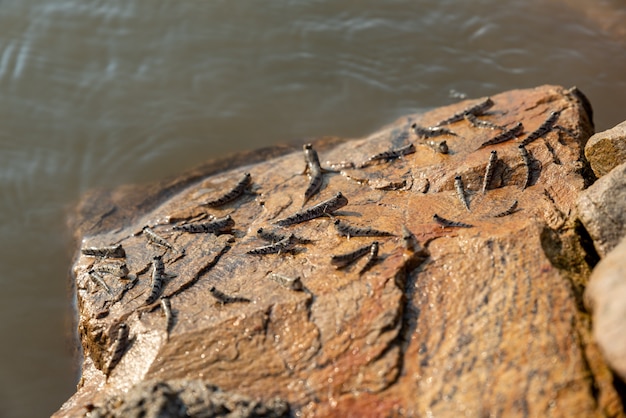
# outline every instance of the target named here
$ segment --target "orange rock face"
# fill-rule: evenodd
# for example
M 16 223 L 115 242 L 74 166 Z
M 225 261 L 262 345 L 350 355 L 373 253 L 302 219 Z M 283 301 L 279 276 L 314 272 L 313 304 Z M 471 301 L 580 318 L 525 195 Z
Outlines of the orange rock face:
M 325 148 L 315 142 L 322 168 L 322 184 L 303 207 L 304 193 L 319 173 L 307 166 L 301 150 L 209 175 L 167 190 L 167 199 L 131 216 L 120 198 L 106 212 L 106 229 L 95 219 L 80 221 L 83 247 L 122 244 L 130 275 L 122 279 L 106 273 L 101 274 L 109 290 L 92 278 L 90 271 L 121 260 L 79 254 L 74 267 L 79 312 L 79 334 L 84 353 L 83 378 L 77 393 L 64 405 L 57 415 L 81 415 L 89 404 L 104 414 L 106 401 L 117 396 L 123 404 L 125 391 L 145 381 L 198 381 L 262 401 L 280 398 L 299 416 L 618 416 L 622 409 L 609 372 L 589 338 L 588 315 L 582 311 L 581 294 L 590 270 L 575 222 L 569 218 L 579 192 L 585 187 L 583 147 L 592 130 L 578 91 L 548 85 L 535 89 L 506 92 L 492 97 L 493 106 L 475 117 L 504 129 L 472 124 L 467 117 L 440 127 L 452 131 L 418 136 L 410 126 L 430 127 L 482 101 L 471 100 L 402 119 L 367 138 L 339 143 Z M 230 214 L 235 226 L 221 234 L 184 232 L 179 226 L 222 219 Z M 154 256 L 162 256 L 159 295 L 169 296 L 173 318 L 169 322 L 159 301 L 147 305 L 154 283 Z M 128 325 L 129 341 L 118 364 L 106 375 L 120 323 Z M 524 133 L 494 145 L 480 146 L 522 121 Z M 368 245 L 361 257 L 341 268 L 331 259 Z M 234 191 L 246 172 L 252 176 L 243 193 L 221 205 L 213 204 Z M 279 227 L 276 222 L 311 210 L 319 217 Z M 518 145 L 543 125 L 545 132 L 525 146 L 525 158 Z M 483 193 L 484 177 L 493 150 L 496 154 L 492 174 Z M 327 202 L 341 193 L 348 203 L 337 208 Z M 351 234 L 339 234 L 336 219 L 354 228 Z M 147 239 L 146 225 L 167 244 Z M 395 152 L 412 143 L 415 151 L 396 157 Z M 259 236 L 258 229 L 280 235 L 270 241 Z M 558 113 L 554 123 L 545 124 L 552 111 Z M 373 230 L 392 234 L 362 237 Z M 302 288 L 288 284 L 298 277 Z M 128 217 L 116 220 L 116 212 Z

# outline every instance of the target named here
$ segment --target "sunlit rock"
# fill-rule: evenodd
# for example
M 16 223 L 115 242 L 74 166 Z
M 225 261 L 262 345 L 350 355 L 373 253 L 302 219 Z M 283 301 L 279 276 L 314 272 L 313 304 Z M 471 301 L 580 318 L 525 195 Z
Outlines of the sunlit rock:
M 609 173 L 612 169 L 621 164 L 626 162 L 626 122 L 623 122 L 608 130 L 594 134 L 589 140 L 585 148 L 585 155 L 597 177 L 601 177 Z
M 585 294 L 587 304 L 593 312 L 593 335 L 612 368 L 626 381 L 626 321 L 623 320 L 626 316 L 626 240 L 622 240 L 621 244 L 612 250 L 597 266 L 594 270 Z
M 620 403 L 609 371 L 590 338 L 588 315 L 581 310 L 582 293 L 591 268 L 578 221 L 571 218 L 579 192 L 585 188 L 583 148 L 592 128 L 579 92 L 552 86 L 494 94 L 492 108 L 446 125 L 431 138 L 417 137 L 410 125 L 432 127 L 487 98 L 479 98 L 405 117 L 362 140 L 313 142 L 323 169 L 323 184 L 306 203 L 304 194 L 309 185 L 301 146 L 214 163 L 172 182 L 142 192 L 135 188 L 86 197 L 77 216 L 77 235 L 89 246 L 123 244 L 129 278 L 105 277 L 111 294 L 89 279 L 89 270 L 107 260 L 78 254 L 73 270 L 78 300 L 80 341 L 84 352 L 83 378 L 77 392 L 57 414 L 82 415 L 89 408 L 107 408 L 111 401 L 132 402 L 125 392 L 145 382 L 196 381 L 263 402 L 286 402 L 297 416 L 594 416 L 619 414 Z M 220 219 L 229 214 L 236 224 L 228 233 L 191 234 L 173 229 L 176 225 Z M 174 320 L 170 327 L 159 302 L 145 303 L 155 283 L 153 256 L 162 256 L 164 267 L 160 294 L 169 297 Z M 130 341 L 120 362 L 105 376 L 116 330 L 123 321 L 130 328 Z M 202 205 L 230 192 L 247 171 L 252 181 L 242 195 L 217 208 Z M 385 236 L 347 236 L 336 231 L 335 218 L 356 228 L 390 232 Z M 499 133 L 492 125 L 508 129 L 522 121 L 525 131 L 505 142 L 480 147 Z M 518 146 L 557 111 L 559 129 L 551 125 L 526 145 L 527 157 L 523 158 Z M 281 228 L 277 221 L 312 209 L 318 217 Z M 315 206 L 341 192 L 348 204 L 328 208 Z M 498 151 L 495 166 L 485 188 L 484 174 L 493 149 Z M 303 283 L 297 290 L 275 281 L 274 273 Z M 145 225 L 161 237 L 168 245 L 146 239 Z M 394 156 L 412 142 L 416 152 L 386 159 L 379 155 Z M 345 266 L 330 261 L 341 255 L 354 259 Z M 365 245 L 367 251 L 346 255 Z M 438 143 L 446 141 L 445 154 Z
M 581 194 L 578 200 L 578 208 L 579 216 L 593 240 L 597 252 L 602 257 L 618 245 L 626 233 L 626 163 L 618 166 L 601 178 Z

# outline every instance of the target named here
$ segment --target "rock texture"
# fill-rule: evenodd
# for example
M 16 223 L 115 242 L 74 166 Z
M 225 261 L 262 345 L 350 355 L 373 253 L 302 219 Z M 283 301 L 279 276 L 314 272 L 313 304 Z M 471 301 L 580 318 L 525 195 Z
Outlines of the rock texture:
M 585 294 L 587 304 L 593 312 L 593 335 L 612 368 L 626 381 L 626 320 L 626 261 L 626 240 L 625 239 L 601 261 L 594 270 Z
M 626 234 L 626 185 L 626 163 L 622 163 L 600 179 L 580 195 L 577 205 L 580 219 L 593 240 L 597 252 L 602 257 L 615 248 Z
M 104 275 L 109 291 L 89 277 L 91 269 L 116 260 L 79 255 L 73 268 L 78 302 L 78 327 L 84 355 L 83 376 L 77 392 L 58 412 L 59 416 L 83 415 L 89 410 L 113 414 L 111 403 L 133 404 L 138 389 L 145 400 L 156 386 L 177 405 L 189 405 L 169 382 L 197 382 L 268 405 L 287 403 L 295 416 L 310 416 L 622 416 L 622 406 L 610 372 L 590 338 L 589 318 L 582 307 L 582 293 L 591 269 L 580 223 L 572 215 L 578 193 L 587 185 L 583 148 L 593 128 L 581 93 L 552 85 L 533 89 L 506 92 L 493 97 L 494 107 L 477 118 L 508 129 L 522 121 L 523 135 L 492 146 L 480 147 L 501 132 L 476 126 L 463 118 L 443 127 L 454 132 L 445 136 L 418 137 L 410 125 L 431 127 L 482 100 L 471 100 L 401 119 L 369 137 L 346 142 L 314 143 L 324 169 L 320 190 L 306 203 L 305 210 L 341 193 L 349 202 L 336 210 L 306 222 L 280 227 L 275 223 L 300 211 L 309 185 L 302 151 L 279 153 L 222 170 L 210 168 L 145 195 L 115 192 L 107 204 L 85 202 L 76 224 L 83 246 L 123 244 L 130 273 L 127 279 Z M 231 232 L 219 235 L 184 233 L 173 228 L 209 216 L 221 218 L 229 214 L 236 223 Z M 162 256 L 164 271 L 162 293 L 170 298 L 173 321 L 168 321 L 159 302 L 149 304 L 153 256 Z M 330 256 L 347 253 L 377 240 L 378 257 L 366 255 L 341 270 L 334 267 Z M 245 194 L 218 208 L 201 205 L 229 192 L 247 171 L 253 182 Z M 522 159 L 518 145 L 545 122 L 551 112 L 558 112 L 558 126 L 526 146 L 528 156 Z M 106 377 L 119 325 L 127 324 L 131 335 L 120 360 Z M 288 237 L 280 252 L 257 255 L 248 251 L 273 244 L 257 235 L 259 228 Z M 363 237 L 339 235 L 333 223 L 336 218 L 356 228 L 392 232 L 392 236 Z M 482 192 L 485 171 L 493 149 L 497 151 L 496 165 L 486 191 Z M 380 155 L 413 143 L 416 152 L 387 160 Z M 167 240 L 171 249 L 147 240 L 144 225 Z M 281 284 L 280 276 L 300 279 L 303 290 Z M 434 219 L 435 215 L 470 227 L 444 227 Z
M 289 417 L 289 405 L 279 399 L 272 399 L 265 403 L 257 401 L 238 395 L 224 392 L 214 386 L 205 384 L 199 380 L 176 380 L 167 382 L 157 381 L 144 382 L 135 386 L 121 397 L 110 397 L 105 404 L 100 406 L 90 405 L 88 415 L 93 418 L 100 417 L 121 417 L 128 418 L 159 417 L 174 417 L 178 416 L 200 418 L 207 417 L 228 417 L 232 418 L 249 417 L 263 417 L 274 418 Z
M 626 161 L 626 121 L 610 129 L 593 135 L 589 140 L 585 148 L 585 155 L 597 177 L 602 177 L 616 167 Z

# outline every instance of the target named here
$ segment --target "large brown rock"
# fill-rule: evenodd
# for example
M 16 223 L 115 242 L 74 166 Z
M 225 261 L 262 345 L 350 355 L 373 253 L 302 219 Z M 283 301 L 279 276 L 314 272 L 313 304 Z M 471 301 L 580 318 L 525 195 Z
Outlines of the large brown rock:
M 87 407 L 99 414 L 111 413 L 110 401 L 131 402 L 123 393 L 143 382 L 201 381 L 227 392 L 264 402 L 287 402 L 297 416 L 619 416 L 623 413 L 611 374 L 590 338 L 589 317 L 582 309 L 582 293 L 590 271 L 579 224 L 569 217 L 579 192 L 585 187 L 583 147 L 592 130 L 580 92 L 547 85 L 536 89 L 512 91 L 494 96 L 492 112 L 481 119 L 509 127 L 521 120 L 527 133 L 539 127 L 552 111 L 561 111 L 558 129 L 529 144 L 531 177 L 526 189 L 527 169 L 517 148 L 520 139 L 480 148 L 498 132 L 477 128 L 462 120 L 446 126 L 457 134 L 445 137 L 450 153 L 439 154 L 409 129 L 412 123 L 429 127 L 480 100 L 472 100 L 403 118 L 367 138 L 324 147 L 316 142 L 324 166 L 345 161 L 361 163 L 373 155 L 413 143 L 417 152 L 389 162 L 325 174 L 322 189 L 305 206 L 314 205 L 341 192 L 349 204 L 332 214 L 345 222 L 391 232 L 395 235 L 373 238 L 340 236 L 327 216 L 279 229 L 275 222 L 299 211 L 308 182 L 302 152 L 286 152 L 221 171 L 211 168 L 165 186 L 141 196 L 115 191 L 107 204 L 84 202 L 77 224 L 82 246 L 121 243 L 126 250 L 126 262 L 136 281 L 104 276 L 112 294 L 91 282 L 88 271 L 104 261 L 79 254 L 73 269 L 77 292 L 80 339 L 84 353 L 83 376 L 77 392 L 58 412 L 58 416 L 84 414 Z M 175 320 L 168 339 L 166 320 L 158 303 L 146 305 L 150 287 L 150 263 L 154 255 L 162 255 L 169 278 L 162 292 L 170 298 Z M 260 228 L 283 231 L 308 239 L 293 253 L 250 255 L 246 252 L 265 244 L 255 233 Z M 231 215 L 236 223 L 231 235 L 187 234 L 172 228 L 208 213 L 217 217 Z M 340 271 L 333 267 L 330 256 L 347 252 L 376 239 L 380 244 L 379 261 L 361 275 L 365 258 Z M 246 171 L 252 174 L 252 192 L 217 209 L 199 205 L 232 187 Z M 131 342 L 109 377 L 105 375 L 117 329 L 122 322 L 129 326 Z M 499 158 L 491 186 L 484 194 L 480 191 L 490 151 L 496 149 Z M 147 224 L 169 241 L 177 252 L 149 243 L 141 230 Z M 305 291 L 290 290 L 271 279 L 273 273 L 301 278 Z M 251 302 L 216 304 L 211 288 Z M 469 211 L 455 193 L 455 177 L 460 176 L 468 193 Z M 444 228 L 433 220 L 433 214 L 474 226 Z M 420 244 L 402 238 L 404 225 Z M 496 217 L 516 202 L 518 209 L 506 216 Z M 174 402 L 186 402 L 173 394 Z
M 594 134 L 589 140 L 585 148 L 585 155 L 590 164 L 592 169 L 597 177 L 601 177 L 608 173 L 614 168 L 622 163 L 626 162 L 626 121 L 608 130 Z

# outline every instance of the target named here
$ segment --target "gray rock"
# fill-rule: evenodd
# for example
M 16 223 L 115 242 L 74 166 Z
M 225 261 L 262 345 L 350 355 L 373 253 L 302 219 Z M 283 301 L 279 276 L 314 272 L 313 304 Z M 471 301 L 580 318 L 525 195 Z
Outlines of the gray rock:
M 626 230 L 626 163 L 618 166 L 605 176 L 600 179 L 580 195 L 577 202 L 579 217 L 593 240 L 597 252 L 602 257 L 615 248 L 625 234 Z
M 590 281 L 585 293 L 585 301 L 588 307 L 593 313 L 593 335 L 607 361 L 611 367 L 622 379 L 626 380 L 626 321 L 623 321 L 626 317 L 626 238 L 598 264 L 591 275 Z
M 585 147 L 585 155 L 590 164 L 593 171 L 597 177 L 601 177 L 609 173 L 612 169 L 626 161 L 626 121 L 610 129 L 602 132 L 597 133 L 590 138 Z
M 97 406 L 88 413 L 88 417 L 128 417 L 132 418 L 183 417 L 197 417 L 201 418 L 216 417 L 241 418 L 273 417 L 277 418 L 289 416 L 289 404 L 277 398 L 264 402 L 230 392 L 224 392 L 215 386 L 206 384 L 198 380 L 173 380 L 168 382 L 150 381 L 139 384 L 130 389 L 126 395 L 109 398 L 102 406 Z

